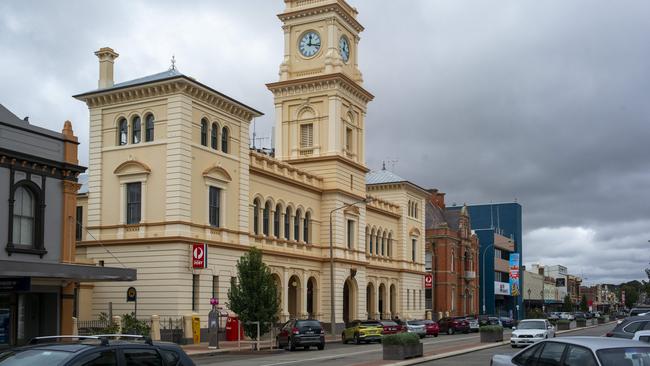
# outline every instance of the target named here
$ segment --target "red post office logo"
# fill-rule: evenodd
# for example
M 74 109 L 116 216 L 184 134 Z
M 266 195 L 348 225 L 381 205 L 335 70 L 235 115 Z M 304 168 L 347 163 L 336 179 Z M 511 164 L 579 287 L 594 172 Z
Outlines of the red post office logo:
M 425 290 L 426 289 L 430 289 L 432 288 L 433 278 L 432 274 L 426 274 L 424 277 Z
M 192 244 L 192 268 L 207 268 L 207 244 Z

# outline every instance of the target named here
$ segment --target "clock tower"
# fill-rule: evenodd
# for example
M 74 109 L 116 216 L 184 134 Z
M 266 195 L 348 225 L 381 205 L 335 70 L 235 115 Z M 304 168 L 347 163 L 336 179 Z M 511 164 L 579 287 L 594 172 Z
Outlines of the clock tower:
M 284 38 L 284 54 L 279 73 L 279 81 L 266 85 L 274 95 L 275 107 L 275 154 L 277 158 L 323 177 L 326 189 L 344 191 L 358 197 L 365 197 L 365 174 L 368 170 L 365 164 L 365 120 L 367 104 L 374 97 L 362 87 L 362 75 L 358 68 L 358 55 L 359 33 L 364 29 L 357 19 L 357 10 L 343 0 L 285 0 L 286 8 L 278 17 L 283 22 Z

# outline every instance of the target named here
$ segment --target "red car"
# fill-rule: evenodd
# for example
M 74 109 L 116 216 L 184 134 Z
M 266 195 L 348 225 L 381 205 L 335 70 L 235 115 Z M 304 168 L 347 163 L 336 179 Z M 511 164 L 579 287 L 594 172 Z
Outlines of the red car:
M 425 328 L 427 337 L 428 336 L 432 335 L 436 338 L 439 334 L 439 326 L 435 321 L 431 320 L 424 320 Z
M 439 331 L 444 332 L 451 335 L 457 332 L 468 333 L 470 329 L 469 326 L 469 322 L 463 317 L 456 317 L 452 318 L 450 317 L 446 317 L 439 320 L 438 323 L 439 327 Z
M 386 335 L 399 333 L 402 332 L 402 326 L 391 320 L 381 320 L 380 323 L 383 327 L 382 335 Z

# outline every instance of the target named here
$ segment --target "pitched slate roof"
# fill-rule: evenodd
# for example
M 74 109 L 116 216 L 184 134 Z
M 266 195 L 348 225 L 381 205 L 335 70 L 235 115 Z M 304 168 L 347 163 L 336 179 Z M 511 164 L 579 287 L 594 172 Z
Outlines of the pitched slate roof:
M 134 85 L 163 80 L 179 76 L 185 76 L 176 69 L 169 69 L 169 70 L 139 78 L 134 79 L 115 84 L 111 87 L 104 90 L 109 90 L 113 88 L 117 88 Z
M 61 140 L 65 139 L 62 133 L 61 133 L 44 128 L 32 125 L 29 122 L 22 119 L 17 116 L 8 109 L 1 104 L 0 105 L 0 123 L 13 127 L 21 129 L 30 131 L 38 134 L 43 135 Z
M 381 184 L 392 183 L 405 182 L 406 180 L 400 177 L 394 173 L 384 169 L 376 171 L 372 171 L 366 174 L 366 184 Z
M 446 223 L 449 228 L 453 230 L 459 230 L 459 226 L 460 210 L 443 209 L 434 204 L 430 201 L 427 201 L 426 207 L 425 220 L 425 229 L 435 229 L 441 225 Z
M 78 184 L 81 184 L 81 187 L 77 193 L 80 194 L 87 194 L 88 192 L 88 178 L 89 178 L 87 173 L 83 173 L 85 174 L 80 174 L 78 177 Z

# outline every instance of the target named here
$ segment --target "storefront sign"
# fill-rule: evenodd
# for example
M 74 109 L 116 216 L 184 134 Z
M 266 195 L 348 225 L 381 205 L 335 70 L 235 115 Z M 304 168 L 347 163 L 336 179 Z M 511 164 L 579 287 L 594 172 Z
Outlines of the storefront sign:
M 18 278 L 0 278 L 0 292 L 9 292 L 26 291 L 30 291 L 31 287 L 31 278 L 27 277 L 20 277 Z
M 520 292 L 520 284 L 519 280 L 520 276 L 519 269 L 519 260 L 520 258 L 519 253 L 511 253 L 509 257 L 509 279 L 510 291 L 512 296 L 519 296 Z
M 510 295 L 510 284 L 505 282 L 494 281 L 494 291 L 495 295 Z
M 431 289 L 432 287 L 433 279 L 432 274 L 429 273 L 424 276 L 424 281 L 425 289 Z
M 192 244 L 192 268 L 199 269 L 203 268 L 207 268 L 207 244 Z

